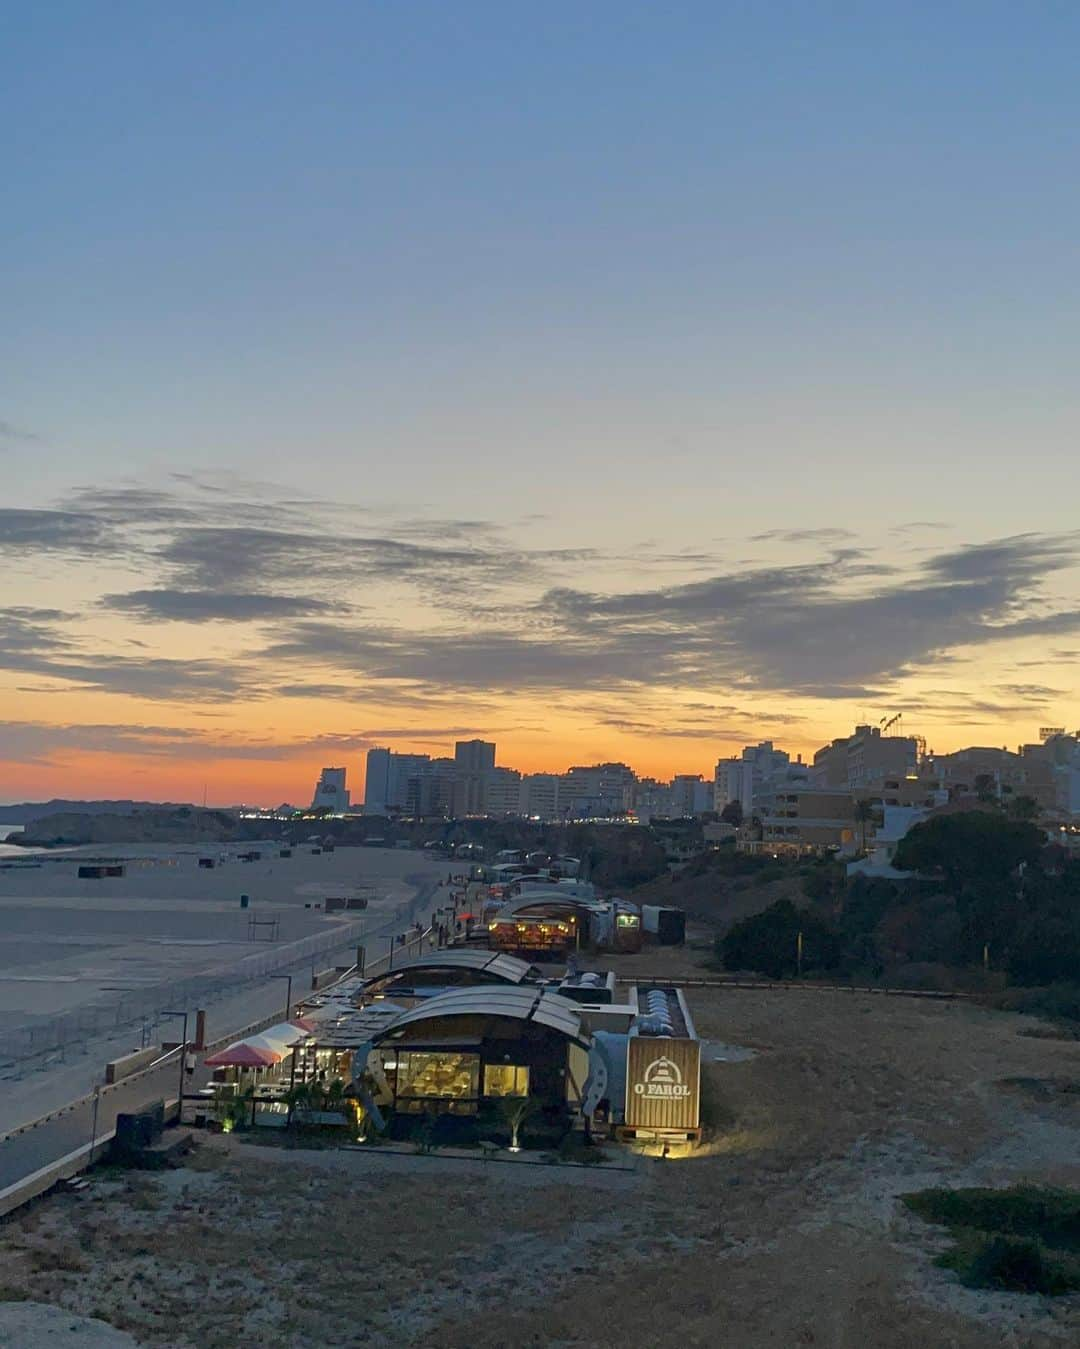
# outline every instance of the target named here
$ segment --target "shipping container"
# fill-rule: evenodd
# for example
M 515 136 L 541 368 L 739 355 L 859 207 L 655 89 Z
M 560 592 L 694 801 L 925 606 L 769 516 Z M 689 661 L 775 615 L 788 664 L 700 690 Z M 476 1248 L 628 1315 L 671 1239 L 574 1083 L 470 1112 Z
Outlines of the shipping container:
M 682 990 L 672 986 L 639 986 L 633 994 L 639 1011 L 628 1037 L 624 1122 L 619 1135 L 639 1140 L 695 1142 L 700 1136 L 700 1045 Z
M 647 905 L 642 907 L 642 918 L 643 928 L 646 938 L 662 945 L 682 945 L 685 940 L 685 928 L 686 918 L 683 910 L 670 906 L 655 906 Z

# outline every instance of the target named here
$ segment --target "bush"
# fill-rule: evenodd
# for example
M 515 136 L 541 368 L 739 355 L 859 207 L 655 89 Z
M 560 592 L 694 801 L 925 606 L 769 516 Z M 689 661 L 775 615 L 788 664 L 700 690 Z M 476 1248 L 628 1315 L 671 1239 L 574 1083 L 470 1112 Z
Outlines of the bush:
M 798 971 L 797 942 L 799 932 L 803 933 L 803 969 L 834 970 L 840 959 L 840 941 L 833 927 L 811 912 L 798 910 L 789 900 L 781 900 L 763 912 L 735 924 L 717 943 L 717 952 L 727 969 L 750 969 L 775 978 L 790 977 Z
M 971 1229 L 1033 1238 L 1055 1247 L 1080 1250 L 1080 1192 L 1054 1188 L 1021 1185 L 1002 1189 L 979 1188 L 961 1189 L 931 1189 L 902 1196 L 907 1206 L 926 1220 L 954 1229 Z
M 960 1190 L 932 1189 L 902 1196 L 903 1202 L 926 1221 L 948 1227 L 957 1244 L 935 1262 L 956 1272 L 966 1286 L 1055 1296 L 1080 1289 L 1080 1209 L 1080 1193 L 1061 1189 L 1018 1186 L 1000 1190 L 974 1188 Z
M 954 1270 L 966 1287 L 1053 1296 L 1063 1295 L 1080 1289 L 1080 1262 L 1061 1258 L 1051 1253 L 1037 1240 L 1001 1235 L 980 1237 L 970 1244 L 962 1243 L 935 1261 L 942 1267 Z
M 1057 983 L 1046 987 L 1026 988 L 1013 988 L 995 998 L 993 1005 L 1002 1010 L 1024 1013 L 1041 1016 L 1053 1021 L 1072 1023 L 1080 1023 L 1080 983 Z

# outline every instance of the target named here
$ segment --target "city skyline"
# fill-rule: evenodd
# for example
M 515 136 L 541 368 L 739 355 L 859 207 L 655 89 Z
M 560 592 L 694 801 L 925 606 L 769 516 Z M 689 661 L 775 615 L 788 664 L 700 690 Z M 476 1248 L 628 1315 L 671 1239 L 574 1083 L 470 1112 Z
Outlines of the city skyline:
M 810 4 L 784 16 L 719 5 L 553 7 L 527 16 L 490 4 L 374 10 L 330 2 L 316 14 L 242 2 L 198 21 L 125 3 L 108 14 L 65 5 L 13 15 L 0 61 L 0 106 L 20 132 L 0 152 L 13 193 L 4 217 L 5 301 L 0 330 L 0 800 L 109 796 L 267 804 L 306 797 L 325 764 L 358 765 L 373 743 L 422 752 L 480 735 L 526 773 L 611 759 L 656 778 L 701 771 L 746 743 L 769 738 L 804 756 L 857 724 L 896 716 L 940 753 L 972 744 L 1017 746 L 1046 725 L 1075 726 L 1080 645 L 1080 541 L 1068 479 L 1077 435 L 1075 245 L 1080 208 L 1071 144 L 1080 106 L 1074 66 L 1080 11 L 1023 15 L 1004 3 L 847 12 Z

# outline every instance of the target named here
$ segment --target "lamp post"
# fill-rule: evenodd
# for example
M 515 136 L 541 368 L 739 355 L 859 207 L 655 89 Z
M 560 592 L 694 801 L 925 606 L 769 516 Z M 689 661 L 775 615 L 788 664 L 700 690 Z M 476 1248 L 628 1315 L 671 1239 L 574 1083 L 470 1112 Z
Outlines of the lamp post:
M 285 1009 L 285 1020 L 289 1021 L 292 1007 L 291 993 L 293 976 L 289 974 L 270 975 L 271 980 L 279 980 L 283 979 L 287 981 L 287 999 Z
M 183 1018 L 183 1039 L 179 1053 L 178 1098 L 178 1109 L 177 1124 L 182 1124 L 184 1075 L 186 1055 L 188 1024 L 188 1011 L 164 1011 L 159 1014 L 164 1017 Z
M 101 1088 L 100 1083 L 95 1083 L 93 1095 L 93 1102 L 92 1121 L 88 1165 L 92 1167 L 95 1146 Z

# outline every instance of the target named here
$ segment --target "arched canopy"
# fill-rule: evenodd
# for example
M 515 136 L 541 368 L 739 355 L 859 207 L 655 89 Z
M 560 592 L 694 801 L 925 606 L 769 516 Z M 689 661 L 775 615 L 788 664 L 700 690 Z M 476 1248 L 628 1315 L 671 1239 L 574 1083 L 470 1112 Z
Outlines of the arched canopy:
M 412 1031 L 420 1034 L 439 1023 L 452 1022 L 460 1018 L 517 1021 L 553 1030 L 585 1049 L 591 1045 L 591 1037 L 583 1025 L 579 1010 L 573 1002 L 543 989 L 532 987 L 481 986 L 451 990 L 401 1014 L 372 1037 L 372 1045 L 409 1038 Z
M 536 969 L 527 962 L 506 954 L 467 948 L 451 948 L 395 963 L 392 973 L 406 972 L 414 969 L 435 970 L 473 971 L 511 985 L 519 984 L 536 975 Z
M 531 914 L 542 916 L 571 913 L 577 916 L 585 916 L 597 912 L 599 905 L 593 900 L 587 900 L 554 889 L 549 890 L 529 890 L 511 899 L 500 912 L 504 915 Z

